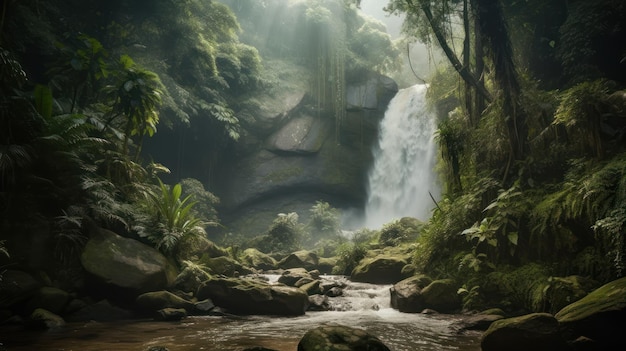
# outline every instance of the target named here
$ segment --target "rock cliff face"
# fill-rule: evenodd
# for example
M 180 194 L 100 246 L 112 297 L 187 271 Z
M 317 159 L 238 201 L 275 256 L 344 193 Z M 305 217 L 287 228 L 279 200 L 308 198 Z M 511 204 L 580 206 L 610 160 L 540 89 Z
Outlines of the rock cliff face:
M 247 129 L 257 131 L 240 140 L 238 149 L 228 163 L 221 168 L 215 193 L 221 200 L 220 216 L 230 232 L 256 236 L 266 230 L 278 213 L 298 212 L 301 222 L 305 222 L 310 208 L 318 201 L 328 201 L 333 207 L 361 209 L 365 201 L 367 174 L 372 160 L 371 149 L 376 140 L 378 123 L 383 116 L 389 102 L 398 89 L 394 81 L 384 76 L 373 75 L 360 81 L 348 82 L 346 89 L 346 116 L 338 128 L 333 117 L 315 110 L 315 103 L 306 88 L 286 90 L 271 99 L 271 108 L 240 112 L 254 117 L 247 120 Z

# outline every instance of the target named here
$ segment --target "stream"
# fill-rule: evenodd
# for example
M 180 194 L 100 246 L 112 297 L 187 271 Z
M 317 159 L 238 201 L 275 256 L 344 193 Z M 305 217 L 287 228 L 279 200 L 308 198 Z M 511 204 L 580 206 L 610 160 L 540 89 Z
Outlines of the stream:
M 403 313 L 389 307 L 389 285 L 378 285 L 351 282 L 342 276 L 323 276 L 324 279 L 336 279 L 346 283 L 342 296 L 330 298 L 332 310 L 319 312 L 308 311 L 305 315 L 294 317 L 258 316 L 225 317 L 213 316 L 190 316 L 178 322 L 160 322 L 149 320 L 131 320 L 107 323 L 95 322 L 69 323 L 63 329 L 44 331 L 28 331 L 18 326 L 0 327 L 0 350 L 15 351 L 34 351 L 38 350 L 55 351 L 145 351 L 154 346 L 165 346 L 171 351 L 187 351 L 210 350 L 240 351 L 248 347 L 261 346 L 281 351 L 295 351 L 302 336 L 309 330 L 320 325 L 334 323 L 363 329 L 380 339 L 393 351 L 443 351 L 447 350 L 480 351 L 480 332 L 470 332 L 458 333 L 452 324 L 462 317 L 453 315 L 432 315 Z M 268 276 L 270 282 L 278 276 Z

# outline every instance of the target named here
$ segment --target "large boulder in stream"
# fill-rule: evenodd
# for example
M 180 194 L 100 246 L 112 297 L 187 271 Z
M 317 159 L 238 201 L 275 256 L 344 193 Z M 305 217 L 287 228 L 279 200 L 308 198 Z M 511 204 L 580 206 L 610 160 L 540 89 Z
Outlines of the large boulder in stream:
M 152 314 L 157 311 L 168 308 L 181 309 L 181 308 L 191 312 L 194 311 L 194 303 L 178 296 L 168 291 L 155 291 L 153 292 L 149 292 L 139 295 L 135 301 L 136 307 L 139 310 L 144 313 L 148 313 Z
M 418 275 L 403 280 L 393 285 L 390 289 L 391 307 L 396 309 L 401 312 L 414 313 L 420 312 L 426 308 L 422 294 L 421 296 L 421 291 L 432 282 L 432 279 L 424 275 Z
M 461 300 L 457 292 L 458 288 L 452 279 L 433 280 L 425 275 L 418 275 L 403 280 L 393 285 L 390 289 L 391 303 L 391 307 L 395 308 L 402 312 L 414 313 L 429 309 L 444 313 L 449 313 L 454 312 L 460 309 Z
M 244 315 L 275 315 L 292 316 L 303 315 L 308 307 L 308 295 L 301 289 L 280 284 L 276 285 L 272 285 L 264 281 L 256 279 L 241 277 L 243 278 L 214 278 L 203 283 L 199 288 L 196 294 L 197 299 L 211 299 L 216 305 L 225 309 L 230 313 Z
M 350 276 L 350 279 L 357 282 L 363 282 L 375 284 L 393 284 L 401 281 L 404 277 L 402 271 L 407 264 L 406 260 L 396 257 L 382 255 L 372 258 L 367 258 L 361 261 L 358 266 L 354 268 Z
M 330 324 L 321 326 L 310 330 L 304 335 L 298 344 L 297 351 L 316 351 L 320 350 L 333 351 L 390 351 L 390 349 L 377 337 L 368 333 L 364 330 L 347 326 Z
M 161 290 L 171 285 L 175 280 L 177 271 L 159 251 L 136 240 L 123 237 L 111 231 L 100 228 L 92 231 L 92 236 L 86 245 L 81 255 L 81 262 L 86 271 L 95 279 L 95 289 L 102 293 L 109 289 L 111 297 L 127 297 L 122 295 L 126 295 L 133 298 L 137 295 L 145 292 Z

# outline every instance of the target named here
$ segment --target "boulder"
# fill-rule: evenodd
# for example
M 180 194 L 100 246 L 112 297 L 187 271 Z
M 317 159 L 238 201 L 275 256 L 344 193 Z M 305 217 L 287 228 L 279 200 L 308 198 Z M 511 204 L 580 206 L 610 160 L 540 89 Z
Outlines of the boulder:
M 124 320 L 132 318 L 133 314 L 127 310 L 111 304 L 108 300 L 102 300 L 94 304 L 88 305 L 80 309 L 66 317 L 67 322 L 78 322 L 91 321 L 104 322 Z
M 305 250 L 301 250 L 290 254 L 278 262 L 278 267 L 282 269 L 303 268 L 307 270 L 313 270 L 317 269 L 319 262 L 319 258 L 315 252 Z
M 451 324 L 451 328 L 456 331 L 460 333 L 469 330 L 473 330 L 486 331 L 490 327 L 492 323 L 496 321 L 505 318 L 499 314 L 483 314 L 481 313 L 472 315 L 464 316 L 460 319 L 456 321 Z
M 322 294 L 326 295 L 330 297 L 334 297 L 341 296 L 342 294 L 342 290 L 345 286 L 345 283 L 336 281 L 337 280 L 322 279 L 320 283 L 320 288 L 322 292 Z
M 61 317 L 51 312 L 41 308 L 36 308 L 32 313 L 29 319 L 26 324 L 26 327 L 30 329 L 54 329 L 63 327 L 67 324 Z
M 154 319 L 158 321 L 178 321 L 183 319 L 187 317 L 187 311 L 183 308 L 164 308 L 156 311 Z
M 292 268 L 284 271 L 278 279 L 278 282 L 290 286 L 296 286 L 297 282 L 303 279 L 309 279 L 313 280 L 313 278 L 309 272 L 304 268 Z
M 271 151 L 276 152 L 287 152 L 301 154 L 310 154 L 318 152 L 328 133 L 328 125 L 325 120 L 308 115 L 302 115 L 291 119 L 281 128 L 270 136 L 266 142 L 266 148 Z
M 390 351 L 390 349 L 379 339 L 364 330 L 346 326 L 329 324 L 312 329 L 306 332 L 298 344 L 297 351 L 316 351 L 320 350 L 337 351 L 360 351 L 364 350 L 371 351 Z
M 318 268 L 321 273 L 326 274 L 331 274 L 333 270 L 333 268 L 337 265 L 338 259 L 337 257 L 320 257 L 319 259 Z
M 420 312 L 426 307 L 423 296 L 421 295 L 421 291 L 432 282 L 432 279 L 424 275 L 418 275 L 403 280 L 393 285 L 390 289 L 391 307 L 401 311 L 399 312 L 416 313 Z
M 378 257 L 362 260 L 357 267 L 355 267 L 351 273 L 350 279 L 357 282 L 363 282 L 375 284 L 393 284 L 403 280 L 402 269 L 407 263 L 404 259 L 390 256 L 376 256 Z
M 309 296 L 309 305 L 308 310 L 311 311 L 327 311 L 331 309 L 329 302 L 328 296 L 318 294 L 314 294 Z
M 122 289 L 133 294 L 139 294 L 144 292 L 160 290 L 169 286 L 173 283 L 176 275 L 175 269 L 159 251 L 136 240 L 122 237 L 107 229 L 98 229 L 87 243 L 80 257 L 83 267 L 100 283 Z
M 559 323 L 565 336 L 569 340 L 585 337 L 592 340 L 599 350 L 606 350 L 610 349 L 621 350 L 626 349 L 626 339 L 622 336 L 626 326 L 626 276 L 608 283 L 598 288 L 579 300 L 561 309 L 555 316 Z
M 250 315 L 258 314 L 261 315 L 281 315 L 294 316 L 304 314 L 308 306 L 308 296 L 304 291 L 298 288 L 281 285 L 271 285 L 265 282 L 259 280 L 247 278 L 214 278 L 203 283 L 198 290 L 196 297 L 200 299 L 210 298 L 216 305 L 224 308 L 233 314 Z
M 18 303 L 23 302 L 35 296 L 42 285 L 29 274 L 18 270 L 8 269 L 2 273 L 2 279 L 0 279 L 0 308 L 10 307 L 11 306 Z
M 168 291 L 157 291 L 141 294 L 136 298 L 135 303 L 138 310 L 151 314 L 155 312 L 166 308 L 183 309 L 187 311 L 193 311 L 195 308 L 193 302 L 184 299 Z
M 173 285 L 175 288 L 187 292 L 195 292 L 203 281 L 205 281 L 211 278 L 211 274 L 207 272 L 208 268 L 205 269 L 204 266 L 193 264 L 195 265 L 187 265 L 177 276 Z
M 204 299 L 204 300 L 198 301 L 194 303 L 194 314 L 210 314 L 216 307 L 211 299 Z
M 311 280 L 311 281 L 305 284 L 299 286 L 297 285 L 295 286 L 306 292 L 309 296 L 313 295 L 322 294 L 322 291 L 320 287 L 320 280 Z
M 241 262 L 253 268 L 264 271 L 267 270 L 272 270 L 277 268 L 277 264 L 276 260 L 272 257 L 262 252 L 255 248 L 248 248 L 243 251 L 241 257 Z
M 70 298 L 67 292 L 58 288 L 45 286 L 38 289 L 37 293 L 27 304 L 28 310 L 32 311 L 38 308 L 46 310 L 55 314 L 61 314 L 64 310 Z
M 425 307 L 443 313 L 451 313 L 457 311 L 461 306 L 461 300 L 457 292 L 458 288 L 452 279 L 444 279 L 440 280 L 436 280 L 431 283 L 422 290 L 421 293 Z
M 212 274 L 223 275 L 232 277 L 242 275 L 249 274 L 253 273 L 252 269 L 243 265 L 234 259 L 230 257 L 226 256 L 222 256 L 213 258 L 203 255 L 198 262 L 198 263 L 203 265 L 207 267 Z
M 397 84 L 389 77 L 373 75 L 362 81 L 353 82 L 346 87 L 346 108 L 349 110 L 385 110 L 388 103 L 398 90 Z
M 529 350 L 538 351 L 562 351 L 569 350 L 569 346 L 562 337 L 559 330 L 559 322 L 551 315 L 547 313 L 534 313 L 512 318 L 501 319 L 494 321 L 483 335 L 481 341 L 481 347 L 482 351 L 499 351 L 503 350 L 512 351 L 525 351 Z

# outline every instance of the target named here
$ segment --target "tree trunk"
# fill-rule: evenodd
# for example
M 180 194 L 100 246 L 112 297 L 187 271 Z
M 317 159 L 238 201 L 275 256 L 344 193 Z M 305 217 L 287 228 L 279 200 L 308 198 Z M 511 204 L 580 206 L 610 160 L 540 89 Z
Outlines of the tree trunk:
M 430 4 L 427 2 L 421 2 L 421 9 L 424 13 L 440 46 L 444 52 L 449 61 L 465 82 L 469 83 L 486 101 L 490 102 L 493 100 L 490 93 L 487 90 L 484 85 L 480 83 L 478 79 L 470 72 L 469 67 L 465 67 L 459 60 L 454 52 L 448 44 L 442 30 L 434 20 L 433 15 L 430 9 Z M 408 6 L 416 12 L 418 9 L 412 0 L 406 0 Z
M 474 30 L 474 45 L 475 67 L 475 75 L 479 81 L 481 85 L 484 85 L 484 55 L 482 35 L 480 28 L 478 16 L 474 13 L 473 15 L 474 23 L 473 22 Z M 476 116 L 476 123 L 477 125 L 483 112 L 485 108 L 485 99 L 479 94 L 474 94 L 474 109 Z M 475 9 L 475 0 L 471 0 L 471 7 Z
M 464 30 L 463 53 L 463 66 L 469 68 L 470 66 L 470 58 L 471 54 L 470 39 L 471 35 L 469 21 L 469 17 L 468 0 L 463 0 L 463 26 Z M 477 123 L 476 122 L 475 110 L 473 109 L 472 96 L 472 85 L 465 81 L 464 97 L 464 101 L 467 113 L 469 117 L 470 126 L 474 127 Z
M 484 41 L 489 44 L 490 54 L 494 64 L 496 82 L 502 93 L 503 101 L 504 119 L 509 138 L 511 158 L 517 160 L 523 159 L 527 152 L 527 125 L 519 104 L 520 88 L 514 63 L 510 40 L 500 0 L 475 0 L 476 12 L 481 33 Z

